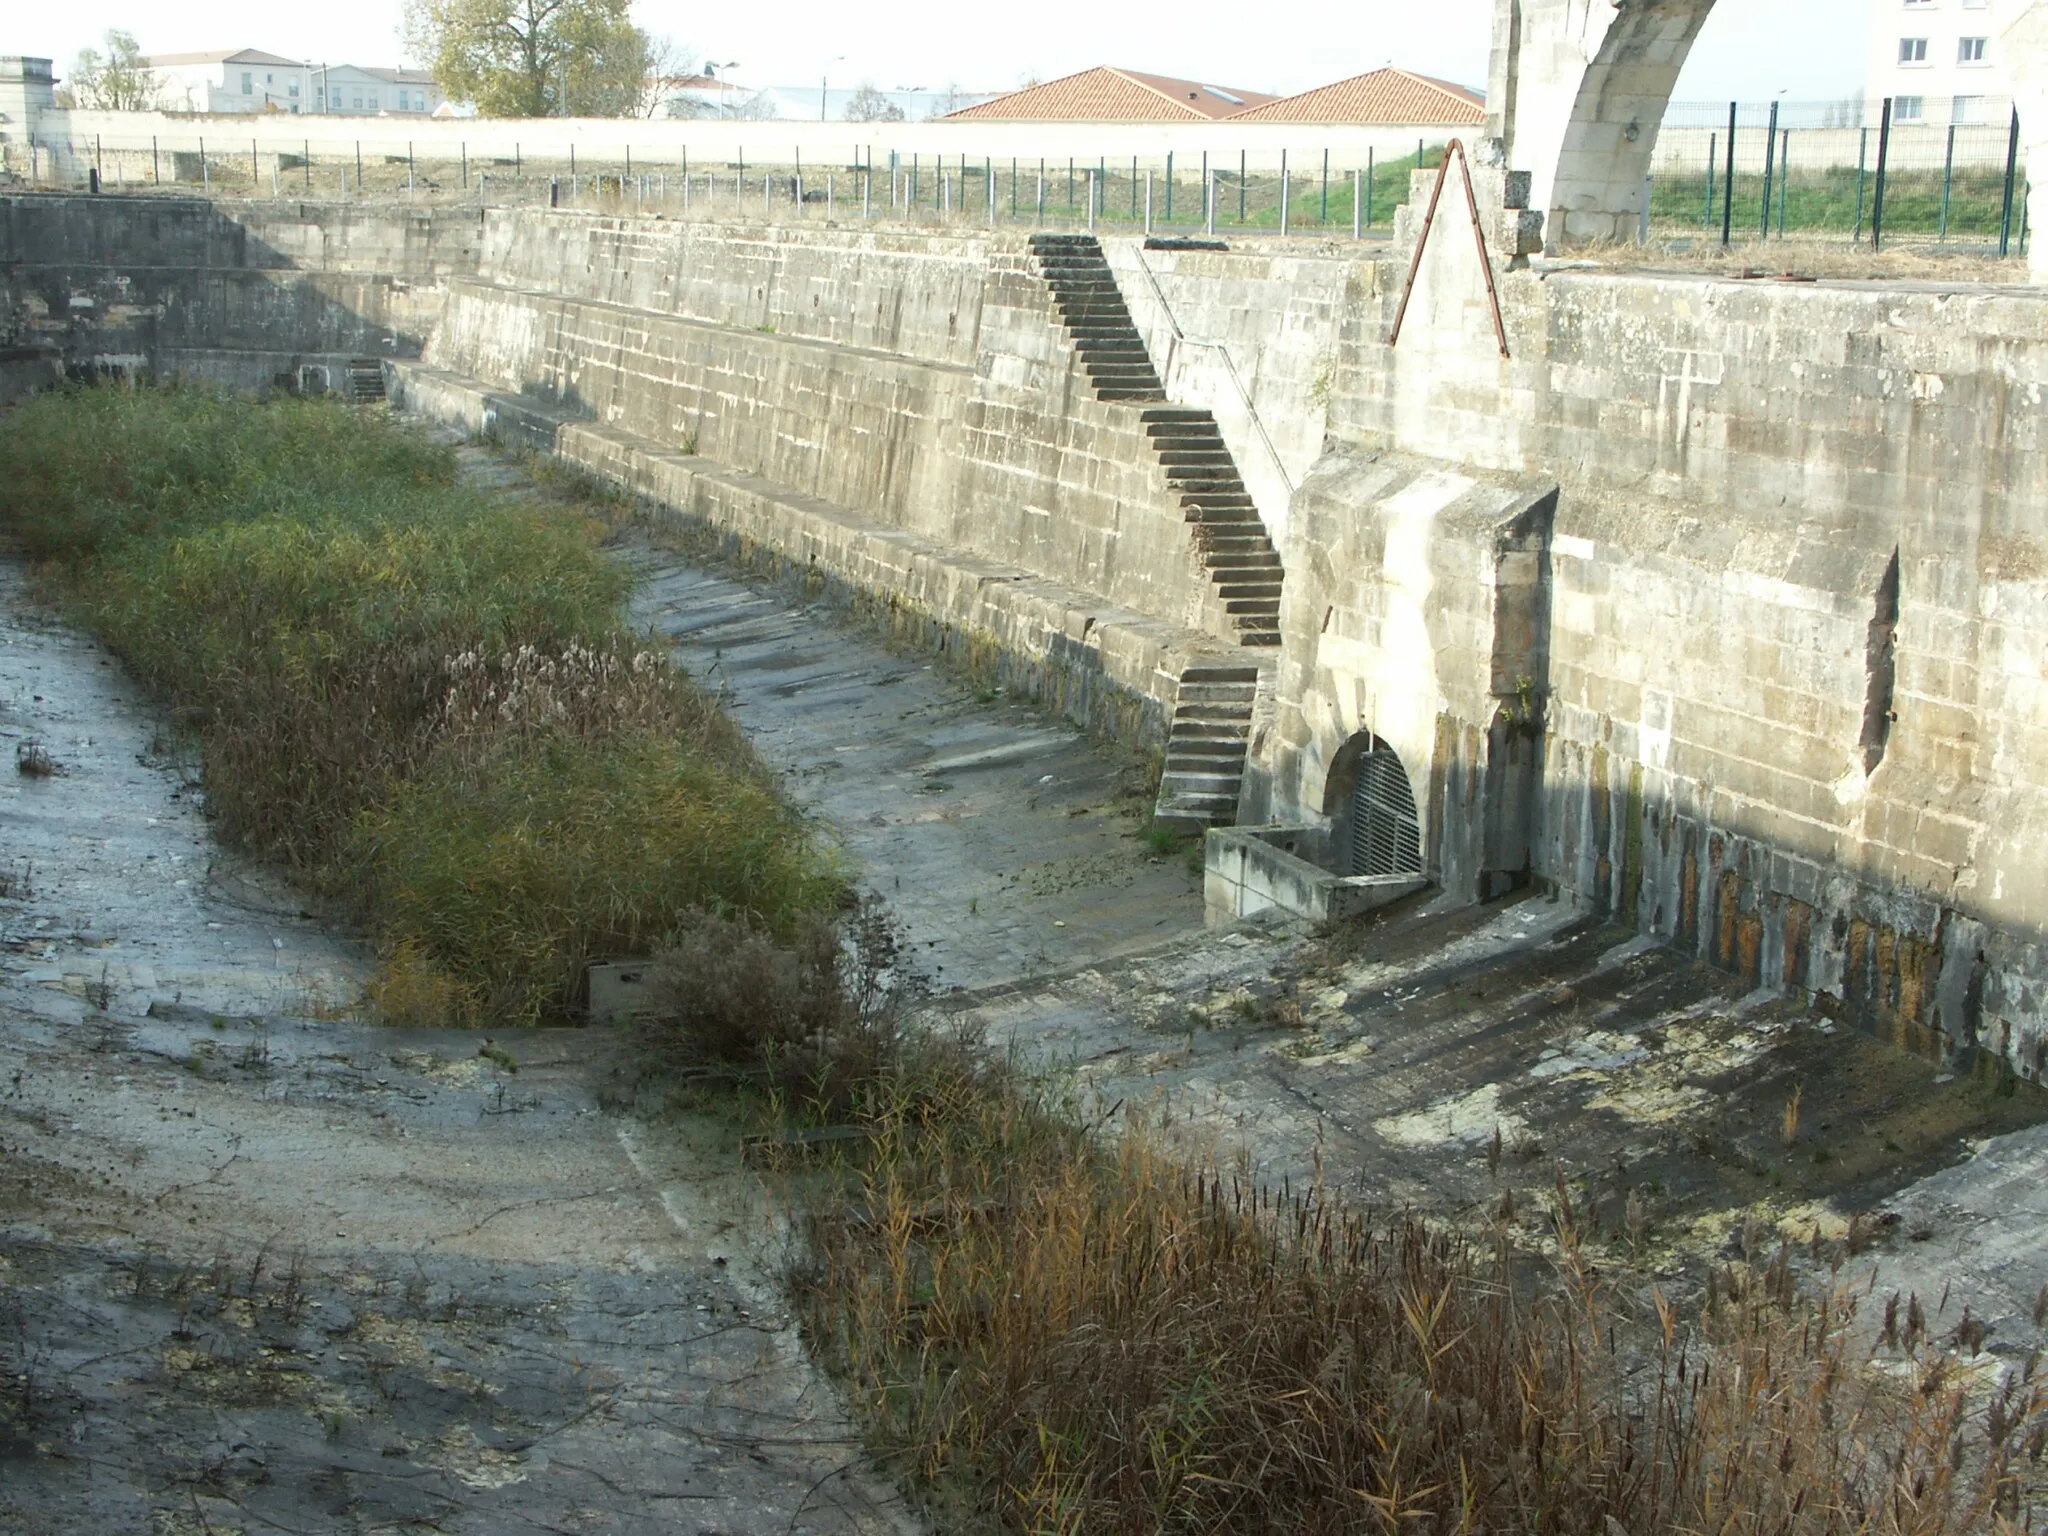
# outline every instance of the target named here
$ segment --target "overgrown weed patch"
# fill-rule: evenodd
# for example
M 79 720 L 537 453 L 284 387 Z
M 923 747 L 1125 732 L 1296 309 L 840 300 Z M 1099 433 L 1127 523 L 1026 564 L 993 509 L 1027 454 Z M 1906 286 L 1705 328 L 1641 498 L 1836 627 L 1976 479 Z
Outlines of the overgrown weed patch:
M 16 408 L 0 441 L 0 512 L 44 566 L 56 597 L 165 700 L 199 742 L 210 813 L 225 840 L 283 864 L 360 915 L 379 937 L 389 965 L 373 994 L 409 1021 L 536 1023 L 573 1015 L 584 963 L 605 954 L 644 952 L 697 907 L 751 914 L 785 932 L 800 909 L 831 903 L 837 883 L 808 829 L 779 802 L 742 736 L 711 700 L 624 627 L 629 575 L 597 546 L 595 523 L 575 508 L 532 505 L 460 484 L 452 452 L 391 420 L 320 400 L 241 400 L 199 389 L 95 389 L 46 394 Z

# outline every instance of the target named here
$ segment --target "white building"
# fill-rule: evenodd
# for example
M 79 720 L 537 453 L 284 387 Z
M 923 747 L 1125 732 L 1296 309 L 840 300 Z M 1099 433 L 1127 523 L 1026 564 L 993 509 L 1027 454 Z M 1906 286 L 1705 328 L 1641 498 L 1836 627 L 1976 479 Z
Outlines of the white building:
M 215 52 L 153 55 L 145 60 L 158 85 L 160 104 L 164 110 L 183 113 L 298 113 L 311 108 L 310 66 L 254 49 Z
M 1884 99 L 1892 99 L 1894 123 L 1935 126 L 2006 123 L 2010 109 L 2010 87 L 1998 57 L 1998 41 L 1990 0 L 1873 0 L 1876 16 L 1866 97 L 1872 125 L 1876 124 Z
M 412 70 L 339 64 L 307 66 L 312 87 L 310 111 L 323 114 L 432 116 L 447 100 L 430 73 Z

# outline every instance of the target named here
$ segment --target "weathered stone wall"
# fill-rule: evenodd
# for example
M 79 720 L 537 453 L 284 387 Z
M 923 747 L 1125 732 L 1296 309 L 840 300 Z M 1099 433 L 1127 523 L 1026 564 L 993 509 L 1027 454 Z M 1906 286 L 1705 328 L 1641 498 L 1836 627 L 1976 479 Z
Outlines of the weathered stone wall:
M 1472 896 L 1527 877 L 1764 983 L 1816 988 L 1867 1024 L 1922 1042 L 1985 1046 L 2038 1076 L 2048 1049 L 2048 864 L 2048 467 L 2038 442 L 2048 370 L 2048 299 L 2018 290 L 1772 283 L 1556 269 L 1497 273 L 1502 346 L 1461 196 L 1452 193 L 1390 346 L 1406 262 L 1307 252 L 1148 253 L 1110 250 L 1156 359 L 1194 337 L 1226 344 L 1251 401 L 1225 434 L 1249 471 L 1259 456 L 1253 411 L 1289 472 L 1283 545 L 1285 646 L 1258 720 L 1245 811 L 1339 830 L 1332 790 L 1349 742 L 1368 730 L 1395 746 L 1409 772 L 1435 877 Z M 1018 238 L 709 228 L 536 211 L 438 219 L 391 211 L 18 197 L 4 206 L 6 365 L 26 378 L 50 355 L 146 354 L 158 368 L 251 375 L 300 348 L 429 358 L 407 387 L 460 419 L 519 418 L 556 450 L 854 586 L 903 596 L 922 623 L 957 626 L 1158 721 L 1181 665 L 1226 633 L 1133 412 L 1096 403 Z M 1217 378 L 1164 359 L 1179 391 L 1218 390 Z
M 429 364 L 509 392 L 531 394 L 671 450 L 682 449 L 786 489 L 1100 595 L 1113 604 L 1221 635 L 1229 632 L 1135 411 L 1096 402 L 1042 280 L 1028 269 L 1021 240 L 739 230 L 654 221 L 513 211 L 491 215 L 479 276 L 451 283 L 446 318 L 426 356 Z
M 440 315 L 443 279 L 476 265 L 480 225 L 475 215 L 297 203 L 218 205 L 200 200 L 26 195 L 0 199 L 0 349 L 15 357 L 21 383 L 95 371 L 203 379 L 259 391 L 309 365 L 336 373 L 352 357 L 417 356 Z
M 1357 270 L 1330 414 L 1332 436 L 1353 455 L 1417 455 L 1461 472 L 1555 480 L 1560 493 L 1547 552 L 1547 672 L 1536 874 L 1604 910 L 1767 984 L 1808 986 L 1873 1026 L 1929 1041 L 1982 1044 L 2038 1075 L 2047 1046 L 2039 935 L 2048 898 L 2048 472 L 2038 451 L 2043 386 L 2048 386 L 2048 300 L 2011 291 L 1878 290 L 1862 284 L 1769 284 L 1590 272 L 1503 273 L 1498 281 L 1511 357 L 1503 357 L 1463 219 L 1432 241 L 1396 348 L 1386 342 L 1406 269 L 1385 265 Z M 1319 814 L 1313 767 L 1343 727 L 1371 724 L 1371 707 L 1420 713 L 1413 699 L 1375 705 L 1383 693 L 1441 664 L 1441 641 L 1392 644 L 1370 604 L 1348 594 L 1374 582 L 1390 595 L 1414 585 L 1399 561 L 1359 545 L 1393 516 L 1384 492 L 1359 486 L 1348 514 L 1304 519 L 1287 551 L 1289 592 L 1278 739 L 1262 760 L 1281 811 Z M 1895 551 L 1899 565 L 1895 663 L 1888 697 L 1876 652 L 1881 588 Z M 1430 782 L 1461 760 L 1441 743 L 1408 764 L 1420 801 L 1443 792 Z M 1348 621 L 1376 647 L 1325 670 L 1311 663 Z M 1485 723 L 1441 683 L 1404 683 L 1435 689 L 1463 733 Z M 1867 772 L 1866 720 L 1886 717 L 1881 759 Z

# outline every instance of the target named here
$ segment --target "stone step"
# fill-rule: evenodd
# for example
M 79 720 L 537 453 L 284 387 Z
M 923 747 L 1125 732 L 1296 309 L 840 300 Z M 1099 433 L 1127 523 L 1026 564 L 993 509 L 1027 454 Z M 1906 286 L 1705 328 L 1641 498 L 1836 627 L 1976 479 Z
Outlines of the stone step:
M 1267 582 L 1218 582 L 1217 593 L 1228 602 L 1243 600 L 1268 600 L 1277 605 L 1283 593 L 1283 584 L 1277 581 Z
M 1225 722 L 1249 722 L 1253 707 L 1251 702 L 1233 703 L 1218 701 L 1176 706 L 1172 730 L 1178 733 L 1184 720 L 1209 725 Z
M 1167 467 L 1166 479 L 1171 489 L 1195 492 L 1229 492 L 1243 493 L 1243 484 L 1233 465 L 1181 465 Z
M 1177 689 L 1176 708 L 1205 704 L 1237 705 L 1250 702 L 1256 691 L 1256 684 L 1231 681 L 1205 682 L 1191 682 L 1183 678 Z
M 1233 616 L 1270 614 L 1277 616 L 1279 609 L 1279 597 L 1277 591 L 1273 596 L 1232 598 L 1226 599 L 1224 603 L 1225 613 Z
M 1184 512 L 1184 522 L 1202 528 L 1223 528 L 1245 525 L 1257 525 L 1263 527 L 1254 508 L 1225 508 L 1203 509 L 1198 508 Z
M 1204 423 L 1188 422 L 1184 423 L 1147 423 L 1147 437 L 1158 447 L 1204 446 L 1227 447 L 1221 435 L 1211 426 Z
M 1162 465 L 1170 468 L 1188 466 L 1227 466 L 1235 470 L 1235 461 L 1227 449 L 1180 446 L 1176 445 L 1158 447 L 1156 456 Z
M 1082 360 L 1089 374 L 1098 376 L 1140 374 L 1157 378 L 1149 359 L 1142 356 L 1131 357 L 1119 355 L 1103 356 L 1084 354 Z
M 1144 390 L 1109 388 L 1105 387 L 1097 389 L 1097 398 L 1103 402 L 1114 403 L 1131 403 L 1136 404 L 1164 400 L 1163 388 Z
M 1247 739 L 1241 734 L 1235 737 L 1180 737 L 1169 741 L 1165 759 L 1170 766 L 1178 757 L 1213 769 L 1215 764 L 1246 756 Z
M 1223 797 L 1198 796 L 1170 797 L 1163 796 L 1154 816 L 1159 820 L 1190 822 L 1207 825 L 1228 825 L 1234 821 L 1236 813 L 1236 799 L 1232 796 L 1226 804 Z
M 1222 556 L 1206 555 L 1204 565 L 1211 579 L 1219 584 L 1228 580 L 1268 580 L 1284 582 L 1284 568 L 1277 554 L 1235 554 Z
M 1181 683 L 1241 683 L 1255 688 L 1259 675 L 1257 667 L 1236 666 L 1225 663 L 1197 663 L 1183 669 L 1180 679 Z
M 1141 419 L 1148 424 L 1156 422 L 1204 422 L 1214 426 L 1213 414 L 1205 408 L 1181 406 L 1161 406 L 1145 413 Z
M 1282 643 L 1277 628 L 1270 634 L 1248 632 L 1240 630 L 1237 643 L 1247 647 L 1279 647 Z
M 1162 773 L 1161 794 L 1172 803 L 1207 805 L 1215 812 L 1233 811 L 1241 789 L 1242 774 L 1196 774 L 1184 775 L 1170 772 Z

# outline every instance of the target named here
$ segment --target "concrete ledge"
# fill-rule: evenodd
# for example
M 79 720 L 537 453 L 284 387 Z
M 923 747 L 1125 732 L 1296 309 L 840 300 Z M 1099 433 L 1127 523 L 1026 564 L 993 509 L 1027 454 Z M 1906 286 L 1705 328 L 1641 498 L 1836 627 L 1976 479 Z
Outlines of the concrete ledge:
M 1316 922 L 1338 921 L 1355 917 L 1422 890 L 1428 882 L 1419 875 L 1379 876 L 1339 876 L 1310 859 L 1323 853 L 1328 835 L 1320 828 L 1301 826 L 1260 826 L 1213 829 L 1206 834 L 1204 849 L 1205 918 L 1210 927 L 1224 926 L 1254 915 L 1275 910 Z
M 1162 746 L 1183 670 L 1191 664 L 1235 660 L 1239 650 L 1210 636 L 1155 620 L 1020 569 L 948 549 L 918 535 L 871 521 L 842 506 L 562 411 L 532 398 L 495 392 L 479 381 L 408 360 L 386 362 L 387 391 L 395 407 L 555 456 L 672 512 L 700 521 L 746 547 L 766 550 L 824 582 L 842 584 L 856 599 L 885 609 L 889 625 L 941 650 L 964 652 L 971 663 L 995 656 L 1002 680 L 1085 725 L 1145 746 Z

